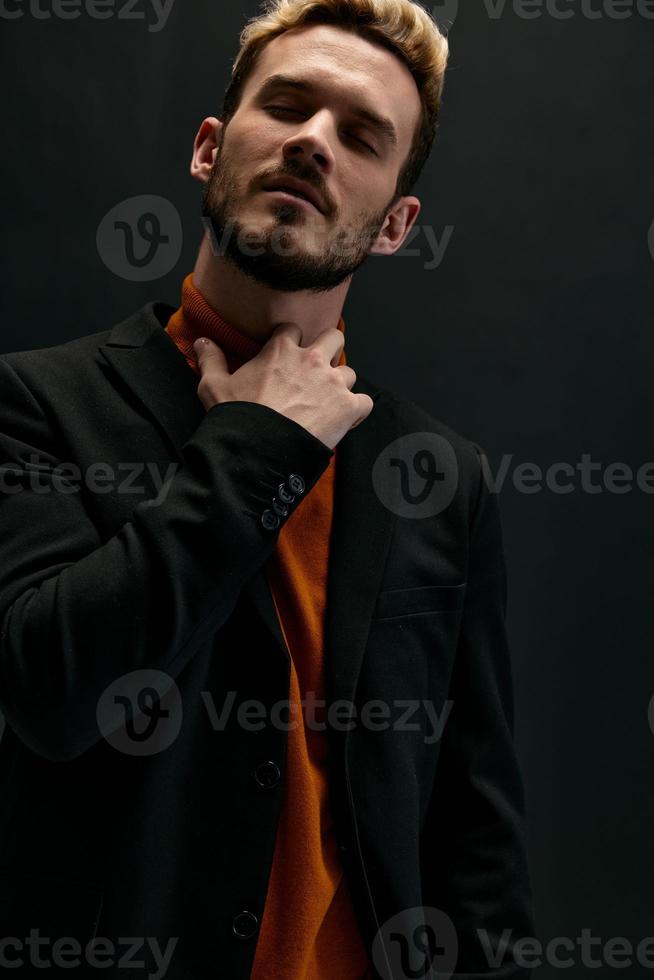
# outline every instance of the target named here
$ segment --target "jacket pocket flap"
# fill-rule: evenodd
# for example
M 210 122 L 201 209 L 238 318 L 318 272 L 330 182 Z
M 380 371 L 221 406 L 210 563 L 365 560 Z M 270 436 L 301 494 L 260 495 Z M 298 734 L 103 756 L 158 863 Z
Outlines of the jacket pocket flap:
M 455 585 L 441 585 L 387 590 L 380 592 L 376 605 L 375 618 L 381 619 L 427 612 L 448 612 L 462 609 L 465 595 L 466 582 Z

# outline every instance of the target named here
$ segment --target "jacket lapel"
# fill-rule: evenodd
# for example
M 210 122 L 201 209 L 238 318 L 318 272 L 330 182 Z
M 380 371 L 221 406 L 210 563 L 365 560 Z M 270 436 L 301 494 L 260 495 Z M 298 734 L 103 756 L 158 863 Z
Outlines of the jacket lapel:
M 326 619 L 326 696 L 329 703 L 342 698 L 352 701 L 368 634 L 379 591 L 395 519 L 394 515 L 380 500 L 373 485 L 372 476 L 375 462 L 386 446 L 399 436 L 397 415 L 389 398 L 358 375 L 352 391 L 367 393 L 376 402 L 370 415 L 344 437 L 337 447 L 333 528 L 330 547 Z
M 334 522 L 330 547 L 326 617 L 325 662 L 326 696 L 329 703 L 341 698 L 352 701 L 389 546 L 395 516 L 381 503 L 371 483 L 374 463 L 386 446 L 400 436 L 399 421 L 391 399 L 359 375 L 352 391 L 366 393 L 376 402 L 370 416 L 347 434 L 336 448 Z M 190 438 L 206 413 L 197 395 L 198 379 L 164 328 L 175 309 L 167 303 L 151 302 L 112 329 L 108 339 L 99 349 L 113 371 L 137 398 L 167 443 L 178 462 L 182 462 L 181 448 Z M 260 569 L 243 587 L 284 656 L 289 656 L 264 571 Z
M 204 408 L 197 396 L 198 379 L 173 341 L 165 331 L 165 326 L 175 310 L 170 304 L 152 302 L 113 328 L 106 343 L 98 349 L 144 408 L 165 439 L 178 462 L 182 463 L 181 449 L 192 435 L 205 414 Z

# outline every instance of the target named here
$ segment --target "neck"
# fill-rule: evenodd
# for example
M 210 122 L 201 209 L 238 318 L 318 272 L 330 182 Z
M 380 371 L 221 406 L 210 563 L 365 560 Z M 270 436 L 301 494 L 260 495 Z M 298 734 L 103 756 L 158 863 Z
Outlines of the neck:
M 212 254 L 209 236 L 205 233 L 193 273 L 193 281 L 197 289 L 216 312 L 235 329 L 261 344 L 268 340 L 277 324 L 284 322 L 296 322 L 303 331 L 301 347 L 309 346 L 325 329 L 337 328 L 351 281 L 351 277 L 334 289 L 323 293 L 300 292 L 287 293 L 274 290 L 260 284 L 245 275 L 223 256 Z

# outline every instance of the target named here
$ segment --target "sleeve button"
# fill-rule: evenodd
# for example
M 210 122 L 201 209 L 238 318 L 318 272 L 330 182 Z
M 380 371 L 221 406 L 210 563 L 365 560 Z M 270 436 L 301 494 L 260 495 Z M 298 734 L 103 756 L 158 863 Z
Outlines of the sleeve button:
M 266 530 L 273 531 L 279 527 L 280 523 L 280 518 L 272 510 L 268 509 L 263 512 L 261 519 L 261 523 Z
M 280 518 L 284 518 L 288 517 L 289 513 L 289 507 L 282 503 L 275 497 L 272 501 L 272 507 L 274 511 Z
M 297 474 L 291 474 L 289 477 L 287 482 L 289 487 L 294 494 L 300 495 L 305 492 L 305 483 L 302 477 Z
M 291 504 L 295 501 L 295 496 L 288 489 L 286 484 L 282 483 L 278 487 L 278 494 L 280 499 L 286 504 Z

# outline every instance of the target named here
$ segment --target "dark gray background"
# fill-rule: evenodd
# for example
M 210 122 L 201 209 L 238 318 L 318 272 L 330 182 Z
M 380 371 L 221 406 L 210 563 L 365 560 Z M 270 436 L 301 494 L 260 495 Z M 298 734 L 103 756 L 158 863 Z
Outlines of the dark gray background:
M 452 51 L 439 139 L 416 193 L 424 206 L 417 225 L 453 233 L 440 267 L 425 269 L 432 256 L 423 232 L 409 245 L 420 254 L 370 259 L 356 277 L 345 310 L 348 363 L 485 446 L 493 472 L 504 458 L 509 468 L 500 496 L 510 587 L 510 619 L 517 711 L 516 737 L 526 785 L 530 855 L 540 939 L 579 936 L 585 927 L 604 942 L 624 935 L 635 945 L 654 932 L 651 874 L 654 863 L 654 737 L 648 723 L 648 704 L 654 692 L 652 592 L 652 494 L 642 491 L 588 493 L 577 478 L 572 493 L 522 492 L 512 483 L 517 465 L 592 462 L 637 467 L 653 460 L 651 375 L 654 260 L 647 243 L 654 216 L 654 143 L 652 136 L 654 21 L 634 12 L 626 19 L 584 16 L 580 2 L 559 1 L 573 18 L 520 17 L 510 4 L 495 18 L 481 2 L 462 5 L 450 32 Z M 147 20 L 37 19 L 0 20 L 3 37 L 4 192 L 2 352 L 46 346 L 108 328 L 152 298 L 178 304 L 182 280 L 192 269 L 201 237 L 200 186 L 188 174 L 193 139 L 204 116 L 218 114 L 240 31 L 257 4 L 177 3 L 163 31 L 148 31 L 155 16 L 143 0 L 136 8 Z M 182 256 L 170 273 L 155 282 L 130 282 L 110 271 L 97 253 L 96 233 L 102 217 L 117 203 L 141 194 L 161 194 L 180 212 L 184 231 Z M 572 976 L 614 976 L 614 968 L 586 969 L 575 952 Z M 567 972 L 544 964 L 534 976 L 546 980 Z M 651 976 L 651 969 L 632 965 L 628 976 Z

